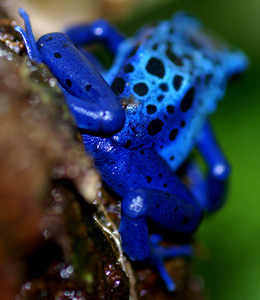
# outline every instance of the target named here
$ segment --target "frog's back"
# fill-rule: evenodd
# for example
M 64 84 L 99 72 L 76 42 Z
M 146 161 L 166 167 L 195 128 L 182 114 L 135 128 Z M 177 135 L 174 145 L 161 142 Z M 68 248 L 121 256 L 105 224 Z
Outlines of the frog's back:
M 185 13 L 178 13 L 169 21 L 164 21 L 141 30 L 134 39 L 127 40 L 122 46 L 122 50 L 116 59 L 115 64 L 107 78 L 110 82 L 113 90 L 118 95 L 126 109 L 126 124 L 124 128 L 114 139 L 130 148 L 144 147 L 148 148 L 153 147 L 175 168 L 183 161 L 193 146 L 198 131 L 204 122 L 206 115 L 214 111 L 218 102 L 223 96 L 228 78 L 234 74 L 243 71 L 246 66 L 246 58 L 243 53 L 238 50 L 233 50 L 226 44 L 205 31 L 197 19 Z M 173 164 L 172 151 L 179 159 Z
M 114 65 L 107 78 L 116 93 L 122 98 L 131 95 L 138 97 L 140 96 L 137 91 L 141 89 L 134 86 L 142 81 L 148 86 L 149 84 L 167 82 L 174 93 L 179 91 L 180 81 L 200 81 L 205 84 L 206 89 L 210 85 L 215 87 L 222 84 L 221 79 L 226 82 L 232 75 L 243 72 L 247 65 L 247 59 L 243 52 L 233 48 L 210 32 L 193 16 L 189 13 L 185 12 L 177 12 L 170 21 L 163 21 L 141 29 L 134 38 L 126 40 L 119 52 Z M 210 113 L 217 106 L 212 103 L 218 101 L 221 96 L 216 91 L 216 96 L 207 101 L 213 104 L 209 105 Z M 183 80 L 176 78 L 174 86 L 174 76 L 181 72 Z

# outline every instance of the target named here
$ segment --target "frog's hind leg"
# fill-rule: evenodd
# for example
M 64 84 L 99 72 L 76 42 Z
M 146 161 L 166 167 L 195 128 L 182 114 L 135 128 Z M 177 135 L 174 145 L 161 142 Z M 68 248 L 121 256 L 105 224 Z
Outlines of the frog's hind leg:
M 122 34 L 113 27 L 110 23 L 102 19 L 100 19 L 88 24 L 78 25 L 67 29 L 65 32 L 76 46 L 84 46 L 95 43 L 99 43 L 104 45 L 114 55 L 116 54 L 120 45 L 125 39 Z
M 204 125 L 204 127 L 197 143 L 197 146 L 207 165 L 209 170 L 206 178 L 204 183 L 205 185 L 206 193 L 204 198 L 198 198 L 202 207 L 208 212 L 213 212 L 217 210 L 222 206 L 224 202 L 227 189 L 227 181 L 229 177 L 230 171 L 230 167 L 228 162 L 219 146 L 215 137 L 209 121 Z
M 157 268 L 169 291 L 173 291 L 175 287 L 174 281 L 167 272 L 164 266 L 164 259 L 169 258 L 182 256 L 189 257 L 193 255 L 193 248 L 189 245 L 184 245 L 169 247 L 163 247 L 159 245 L 160 239 L 149 236 L 147 220 L 150 219 L 159 227 L 170 231 L 185 234 L 189 234 L 195 231 L 201 221 L 202 215 L 202 211 L 198 204 L 194 201 L 193 196 L 176 176 L 176 182 L 172 184 L 176 186 L 176 194 L 173 194 L 159 190 L 147 188 L 140 188 L 131 190 L 124 196 L 122 204 L 122 214 L 120 226 L 120 232 L 122 239 L 122 245 L 124 250 L 132 260 L 139 260 L 153 265 Z

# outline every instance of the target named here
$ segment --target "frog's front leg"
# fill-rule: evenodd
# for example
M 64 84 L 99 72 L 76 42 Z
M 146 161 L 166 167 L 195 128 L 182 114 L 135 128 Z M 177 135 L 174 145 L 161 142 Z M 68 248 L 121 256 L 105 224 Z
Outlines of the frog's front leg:
M 207 212 L 213 212 L 220 208 L 223 205 L 227 188 L 227 180 L 229 176 L 230 172 L 230 167 L 223 153 L 218 144 L 213 131 L 211 125 L 209 121 L 207 121 L 204 126 L 197 143 L 197 147 L 204 159 L 209 169 L 207 177 L 205 183 L 206 193 L 206 197 L 203 199 L 201 199 L 201 204 Z
M 84 46 L 95 43 L 100 43 L 107 47 L 110 52 L 114 55 L 116 54 L 120 45 L 125 39 L 121 33 L 108 22 L 102 19 L 100 19 L 88 24 L 78 25 L 67 29 L 65 32 L 76 46 Z
M 166 229 L 174 233 L 190 234 L 196 230 L 202 218 L 202 211 L 192 195 L 176 175 L 175 180 L 172 184 L 176 189 L 175 193 L 171 193 L 155 189 L 147 188 L 137 188 L 128 191 L 123 198 L 122 207 L 122 214 L 120 226 L 120 231 L 123 249 L 127 253 L 131 260 L 138 260 L 146 262 L 155 266 L 159 272 L 169 291 L 175 290 L 175 286 L 174 282 L 167 272 L 163 263 L 166 258 L 184 256 L 192 257 L 193 250 L 191 245 L 184 245 L 169 247 L 163 247 L 159 245 L 159 239 L 149 236 L 148 227 L 147 223 L 150 218 L 159 228 Z
M 32 30 L 28 14 L 23 8 L 18 11 L 24 20 L 26 31 L 16 25 L 15 30 L 20 33 L 25 43 L 28 54 L 30 60 L 39 63 L 45 63 L 50 69 L 57 79 L 61 88 L 63 89 L 66 101 L 76 121 L 79 128 L 86 130 L 101 136 L 106 135 L 111 135 L 119 131 L 123 128 L 125 120 L 125 113 L 119 100 L 114 93 L 111 88 L 96 68 L 75 46 L 67 36 L 62 33 L 51 33 L 43 36 L 36 42 Z

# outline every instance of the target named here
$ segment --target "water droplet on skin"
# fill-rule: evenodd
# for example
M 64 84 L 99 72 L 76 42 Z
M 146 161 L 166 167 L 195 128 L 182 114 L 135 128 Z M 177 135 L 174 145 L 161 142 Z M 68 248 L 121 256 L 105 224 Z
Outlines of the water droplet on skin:
M 49 84 L 51 87 L 55 87 L 57 83 L 57 80 L 53 78 L 49 79 Z

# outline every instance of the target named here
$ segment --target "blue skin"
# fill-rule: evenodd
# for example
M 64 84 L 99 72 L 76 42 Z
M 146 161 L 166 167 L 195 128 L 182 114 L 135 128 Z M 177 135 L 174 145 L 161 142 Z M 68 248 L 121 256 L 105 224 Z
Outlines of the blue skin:
M 77 26 L 68 30 L 66 35 L 59 33 L 54 33 L 43 36 L 35 43 L 28 18 L 24 10 L 19 11 L 25 21 L 27 33 L 17 26 L 24 39 L 30 59 L 37 62 L 43 62 L 50 68 L 63 88 L 67 102 L 80 128 L 86 150 L 93 155 L 104 181 L 122 200 L 122 214 L 120 228 L 123 249 L 132 260 L 139 260 L 152 264 L 157 268 L 169 291 L 175 290 L 175 283 L 164 268 L 164 260 L 171 257 L 184 256 L 190 257 L 194 252 L 190 244 L 170 247 L 160 247 L 161 236 L 150 235 L 148 229 L 148 221 L 152 220 L 157 227 L 177 234 L 190 235 L 197 229 L 205 212 L 214 212 L 223 205 L 227 180 L 231 171 L 226 159 L 218 145 L 207 116 L 216 109 L 217 103 L 223 96 L 227 80 L 235 74 L 243 72 L 247 65 L 247 59 L 241 51 L 230 49 L 226 44 L 207 33 L 198 20 L 189 14 L 179 12 L 169 21 L 164 21 L 150 27 L 143 28 L 132 39 L 126 39 L 103 19 L 90 24 Z M 95 42 L 102 44 L 115 56 L 113 66 L 104 74 L 106 82 L 84 54 L 73 45 L 81 47 Z M 208 173 L 204 176 L 196 163 L 187 159 L 194 147 L 199 150 L 208 168 Z M 189 183 L 184 183 L 176 173 L 184 164 L 186 177 L 190 179 Z M 71 87 L 65 82 L 69 77 L 72 82 Z M 122 111 L 121 104 L 124 108 L 125 116 Z M 86 86 L 91 85 L 90 91 Z
M 15 27 L 16 31 L 20 32 L 24 40 L 30 60 L 39 63 L 43 63 L 47 65 L 55 76 L 64 92 L 68 106 L 73 114 L 79 128 L 85 129 L 94 134 L 101 135 L 110 135 L 122 129 L 125 119 L 125 113 L 110 87 L 101 75 L 89 60 L 80 52 L 66 35 L 62 33 L 51 33 L 43 36 L 36 42 L 34 38 L 28 16 L 24 10 L 20 9 L 19 11 L 25 22 L 26 32 L 18 26 Z

